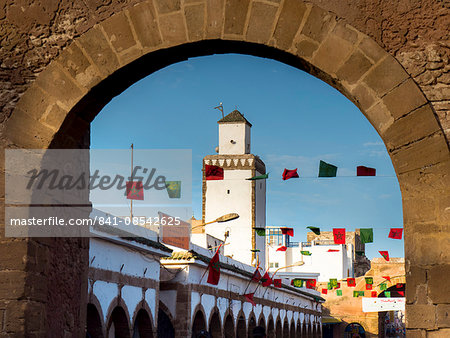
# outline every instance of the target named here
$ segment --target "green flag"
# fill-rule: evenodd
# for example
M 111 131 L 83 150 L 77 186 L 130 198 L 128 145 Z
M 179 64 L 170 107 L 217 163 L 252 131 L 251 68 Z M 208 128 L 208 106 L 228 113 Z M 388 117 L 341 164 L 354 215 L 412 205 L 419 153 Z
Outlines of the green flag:
M 387 284 L 385 283 L 381 283 L 379 286 L 381 291 L 383 291 L 387 289 Z
M 320 228 L 312 226 L 308 226 L 307 228 L 308 228 L 317 235 L 320 235 Z
M 386 298 L 390 298 L 391 296 L 391 292 L 389 291 L 385 291 L 384 293 Z
M 301 254 L 306 256 L 310 256 L 313 254 L 311 252 L 307 251 L 301 251 Z
M 365 283 L 367 284 L 371 284 L 372 286 L 373 282 L 373 277 L 365 277 Z
M 362 243 L 372 243 L 373 241 L 373 229 L 371 228 L 362 228 L 364 229 L 360 229 L 360 238 Z
M 165 181 L 167 193 L 168 193 L 169 198 L 180 198 L 181 192 L 181 181 Z
M 330 282 L 327 283 L 327 288 L 328 290 L 332 290 L 332 286 Z
M 342 291 L 343 290 L 339 289 L 337 290 L 336 291 L 336 295 L 338 296 L 342 296 Z
M 258 236 L 265 236 L 265 228 L 254 228 Z
M 333 288 L 337 288 L 338 287 L 338 283 L 337 279 L 331 279 L 329 280 L 331 285 Z
M 253 252 L 257 253 L 255 252 L 260 252 L 260 250 L 258 249 L 252 249 L 249 251 Z
M 353 291 L 353 297 L 357 298 L 358 296 L 359 298 L 359 291 Z
M 337 167 L 333 165 L 327 163 L 321 160 L 320 161 L 319 169 L 319 173 L 318 177 L 336 177 L 337 169 Z
M 295 279 L 293 280 L 292 281 L 292 285 L 295 287 L 303 287 L 303 280 L 301 279 Z
M 269 175 L 269 173 L 268 173 L 261 175 L 252 177 L 250 178 L 245 179 L 247 180 L 254 180 L 267 179 Z
M 359 292 L 359 296 L 363 297 L 365 294 L 365 292 L 363 291 L 357 291 Z
M 363 251 L 355 251 L 355 253 L 359 256 L 363 256 L 365 252 Z

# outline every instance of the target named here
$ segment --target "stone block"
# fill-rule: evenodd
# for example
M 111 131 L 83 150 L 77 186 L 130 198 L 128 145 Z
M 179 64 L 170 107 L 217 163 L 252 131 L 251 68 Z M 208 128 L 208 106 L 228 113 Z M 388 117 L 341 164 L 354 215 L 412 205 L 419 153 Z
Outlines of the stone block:
M 26 276 L 27 276 L 25 271 L 15 271 L 10 270 L 6 271 L 0 271 L 0 299 L 6 300 L 11 299 L 17 299 L 25 295 L 25 288 Z
M 80 37 L 78 41 L 80 45 L 85 51 L 93 61 L 103 76 L 105 77 L 111 74 L 119 68 L 119 62 L 116 55 L 111 48 L 106 38 L 98 27 L 94 27 Z
M 406 146 L 400 148 L 392 152 L 391 157 L 393 164 L 396 169 L 397 174 L 400 174 L 412 170 L 443 162 L 448 160 L 448 148 L 447 143 L 441 131 L 438 133 Z
M 439 328 L 448 327 L 450 327 L 450 304 L 438 304 L 437 307 L 436 311 L 437 315 L 437 324 Z
M 404 222 L 413 230 L 420 230 L 416 227 L 421 227 L 424 222 L 428 224 L 427 230 L 430 226 L 430 223 L 436 222 L 436 204 L 433 198 L 425 196 L 416 196 L 412 198 L 406 198 L 403 200 Z
M 319 45 L 318 43 L 308 38 L 304 38 L 296 42 L 296 54 L 301 57 L 305 59 L 310 59 L 315 51 L 318 49 Z
M 175 11 L 179 11 L 181 8 L 181 0 L 155 0 L 155 4 L 158 11 L 158 13 L 163 14 L 170 13 Z
M 446 303 L 450 303 L 450 283 L 448 282 L 448 278 L 450 275 L 450 264 L 442 264 L 431 267 L 428 273 L 428 287 L 429 297 L 434 304 Z
M 52 98 L 39 87 L 35 83 L 28 88 L 17 103 L 16 108 L 34 119 L 39 120 L 45 113 L 49 105 L 55 102 Z M 12 118 L 15 113 L 13 113 Z
M 97 84 L 101 81 L 101 77 L 94 65 L 93 66 L 83 53 L 76 43 L 72 43 L 68 48 L 66 48 L 58 58 L 59 64 L 82 86 L 86 88 L 91 88 Z
M 319 47 L 313 58 L 313 64 L 324 71 L 328 73 L 335 73 L 348 57 L 351 54 L 353 46 L 348 42 L 331 33 Z
M 363 79 L 367 86 L 376 92 L 380 96 L 382 96 L 390 90 L 405 80 L 410 76 L 406 73 L 394 57 L 388 56 L 382 61 L 371 69 L 367 75 Z
M 449 244 L 448 238 L 443 238 L 443 236 L 448 236 L 448 234 L 441 234 L 438 232 L 431 234 L 419 234 L 410 239 L 405 239 L 405 255 L 409 260 L 415 264 L 420 264 L 424 266 L 435 264 L 445 264 L 447 258 L 444 253 Z M 430 296 L 431 288 L 428 282 L 428 298 L 432 300 Z
M 208 0 L 207 3 L 207 7 L 206 30 L 206 38 L 220 38 L 222 35 L 222 30 L 224 22 L 224 0 Z
M 26 148 L 34 149 L 47 148 L 54 136 L 54 131 L 28 116 L 24 113 L 17 109 L 7 123 L 5 134 L 16 146 Z
M 394 122 L 392 126 L 384 133 L 383 138 L 388 149 L 393 149 L 405 145 L 423 138 L 437 132 L 440 128 L 440 127 L 430 105 L 425 105 L 402 118 Z
M 382 136 L 386 130 L 391 126 L 394 120 L 390 113 L 383 103 L 380 102 L 375 105 L 369 109 L 364 112 L 369 121 Z
M 433 305 L 410 305 L 406 304 L 406 327 L 410 328 L 431 329 L 436 328 L 436 307 Z
M 348 25 L 342 22 L 337 22 L 334 28 L 333 29 L 333 33 L 337 36 L 351 43 L 351 44 L 355 44 L 358 40 L 358 35 L 357 31 L 352 28 Z
M 67 111 L 56 104 L 53 104 L 49 109 L 41 120 L 41 121 L 54 130 L 57 131 L 60 127 L 64 121 L 68 113 Z
M 374 62 L 378 62 L 381 58 L 387 54 L 387 52 L 375 42 L 372 38 L 368 37 L 364 37 L 366 38 L 363 38 L 358 47 L 360 50 Z
M 4 241 L 0 243 L 0 258 L 1 256 L 0 265 L 0 270 L 24 270 L 27 262 L 27 241 L 23 239 L 13 239 L 9 241 Z
M 132 7 L 128 11 L 130 19 L 136 33 L 137 38 L 143 47 L 153 47 L 161 44 L 161 37 L 157 23 L 155 11 L 152 5 L 146 2 L 144 2 Z
M 375 102 L 375 98 L 372 92 L 363 84 L 359 84 L 358 86 L 354 87 L 351 93 L 356 100 L 355 104 L 362 110 L 366 110 L 372 106 Z
M 318 42 L 321 42 L 329 32 L 335 21 L 335 15 L 331 13 L 327 12 L 316 6 L 313 6 L 309 15 L 306 21 L 302 30 L 302 34 Z
M 199 40 L 203 38 L 205 30 L 205 4 L 201 3 L 203 4 L 198 4 L 184 7 L 188 34 L 189 41 Z
M 292 42 L 298 30 L 307 9 L 306 5 L 303 2 L 294 0 L 286 0 L 283 4 L 274 33 L 275 45 L 284 50 L 288 50 L 292 44 Z
M 373 63 L 359 51 L 357 49 L 348 59 L 338 70 L 337 75 L 340 79 L 344 80 L 351 84 L 356 82 L 369 70 Z
M 437 330 L 429 331 L 427 333 L 427 337 L 430 338 L 446 338 L 450 337 L 450 329 L 441 329 Z
M 266 43 L 270 38 L 272 33 L 273 23 L 274 23 L 278 7 L 269 4 L 257 2 L 253 2 L 250 15 L 246 36 L 248 41 L 256 42 L 261 43 Z
M 186 42 L 187 39 L 186 34 L 186 30 L 184 21 L 182 13 L 175 13 L 173 14 L 160 17 L 160 28 L 163 40 L 163 43 L 171 45 L 180 44 Z
M 399 86 L 395 88 L 384 97 L 383 100 L 391 112 L 395 119 L 397 119 L 407 114 L 418 107 L 423 105 L 427 102 L 424 96 L 418 87 L 412 79 L 408 79 Z
M 126 15 L 122 11 L 122 13 L 117 14 L 102 22 L 102 26 L 109 41 L 117 53 L 122 52 L 136 45 L 136 41 L 135 41 Z
M 15 301 L 8 304 L 5 310 L 4 329 L 7 332 L 13 332 L 17 334 L 24 333 L 25 327 L 25 321 L 26 317 L 25 314 L 25 310 L 28 302 L 21 300 L 23 301 Z
M 225 6 L 225 15 L 224 30 L 224 34 L 229 34 L 242 35 L 244 32 L 244 28 L 248 10 L 249 10 L 249 6 L 250 0 L 227 0 Z
M 406 334 L 408 338 L 426 338 L 426 330 L 417 330 L 407 329 Z

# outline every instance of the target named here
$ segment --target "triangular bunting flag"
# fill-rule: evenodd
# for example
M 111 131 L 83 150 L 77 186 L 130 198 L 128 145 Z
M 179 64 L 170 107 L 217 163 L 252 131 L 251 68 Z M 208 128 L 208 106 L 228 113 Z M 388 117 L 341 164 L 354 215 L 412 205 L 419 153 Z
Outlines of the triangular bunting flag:
M 390 282 L 391 281 L 390 276 L 383 276 L 381 277 L 389 281 Z
M 338 296 L 342 296 L 342 290 L 336 290 L 336 295 Z
M 259 282 L 260 278 L 261 280 L 261 275 L 259 271 L 259 267 L 257 268 L 256 269 L 251 279 L 252 281 Z
M 320 161 L 319 168 L 319 172 L 318 177 L 336 177 L 337 169 L 337 167 L 333 165 L 327 163 L 321 160 Z
M 347 286 L 350 287 L 355 287 L 356 285 L 355 278 L 347 278 Z
M 388 237 L 394 239 L 402 239 L 403 228 L 391 228 L 389 233 Z
M 389 261 L 389 255 L 388 251 L 379 251 L 379 252 L 383 258 L 387 261 Z
M 359 291 L 359 296 L 364 296 L 365 294 L 365 292 L 363 291 Z
M 180 198 L 181 196 L 181 181 L 166 181 L 166 188 L 169 198 Z
M 292 237 L 294 236 L 294 233 L 293 228 L 283 227 L 281 228 L 280 228 L 283 235 L 288 235 Z
M 256 232 L 257 235 L 260 236 L 265 236 L 265 228 L 255 228 L 257 227 L 253 228 Z
M 211 165 L 205 165 L 205 176 L 206 180 L 223 180 L 224 178 L 224 173 L 223 168 L 217 166 Z
M 341 285 L 338 281 L 336 288 L 338 289 L 342 286 Z
M 300 251 L 302 255 L 309 256 L 313 255 L 312 254 L 311 252 L 307 251 Z
M 299 176 L 297 172 L 297 168 L 293 170 L 284 169 L 284 171 L 282 175 L 282 179 L 285 180 L 287 180 L 291 178 L 299 178 Z
M 272 278 L 271 280 L 270 276 L 267 271 L 266 271 L 262 278 L 261 277 L 262 286 L 266 287 L 271 285 L 272 283 Z
M 143 185 L 142 181 L 128 181 L 130 182 L 126 182 L 126 197 L 127 199 L 136 200 L 144 200 L 144 192 Z
M 341 250 L 332 249 L 330 249 L 326 252 L 338 252 Z
M 279 251 L 283 252 L 287 250 L 287 247 L 285 246 L 281 246 L 275 251 Z
M 274 287 L 281 288 L 282 286 L 282 280 L 280 279 L 274 279 L 273 282 Z
M 219 248 L 211 259 L 208 265 L 208 276 L 207 283 L 214 285 L 217 285 L 219 281 L 220 277 L 220 272 L 219 253 Z
M 355 298 L 359 297 L 359 292 L 357 291 L 353 291 L 353 297 Z
M 249 302 L 253 305 L 251 306 L 256 306 L 256 305 L 253 299 L 254 293 L 248 293 L 250 294 L 245 294 L 244 296 L 246 300 L 247 301 Z
M 404 297 L 404 291 L 397 291 L 400 296 Z
M 364 229 L 360 229 L 360 235 L 361 243 L 372 243 L 373 241 L 373 228 L 362 228 Z
M 357 166 L 357 176 L 376 176 L 376 169 L 374 168 L 367 167 L 363 166 Z
M 267 179 L 269 174 L 270 173 L 267 173 L 262 175 L 251 177 L 253 178 L 248 178 L 245 180 L 254 180 Z
M 309 229 L 317 235 L 320 235 L 320 228 L 312 226 L 307 226 L 308 230 Z
M 334 243 L 337 244 L 345 244 L 345 228 L 335 228 L 333 229 Z

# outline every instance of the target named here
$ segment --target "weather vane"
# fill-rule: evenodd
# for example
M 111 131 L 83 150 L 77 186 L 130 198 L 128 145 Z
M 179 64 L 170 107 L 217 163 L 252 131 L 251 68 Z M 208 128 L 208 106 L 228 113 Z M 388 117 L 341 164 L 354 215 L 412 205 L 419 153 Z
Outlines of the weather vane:
M 219 105 L 219 106 L 214 107 L 214 109 L 216 109 L 220 110 L 222 114 L 222 118 L 224 118 L 223 105 L 221 101 Z

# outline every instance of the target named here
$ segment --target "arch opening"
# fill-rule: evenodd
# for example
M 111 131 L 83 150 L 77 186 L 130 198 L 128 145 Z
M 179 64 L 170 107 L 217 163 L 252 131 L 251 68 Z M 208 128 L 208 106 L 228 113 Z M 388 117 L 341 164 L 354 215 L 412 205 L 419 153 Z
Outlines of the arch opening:
M 87 318 L 86 323 L 87 333 L 93 338 L 103 338 L 103 329 L 100 315 L 97 310 L 96 306 L 94 304 L 88 303 L 87 308 Z
M 112 311 L 108 327 L 108 338 L 112 333 L 115 337 L 130 338 L 130 330 L 127 317 L 125 311 L 122 307 L 118 306 Z
M 209 325 L 209 332 L 212 337 L 213 338 L 221 338 L 222 336 L 222 331 L 221 326 L 219 313 L 218 312 L 214 312 L 211 318 Z

